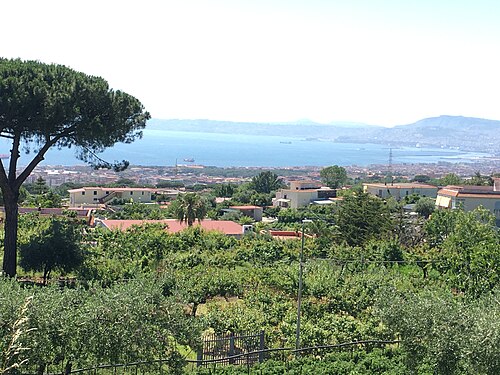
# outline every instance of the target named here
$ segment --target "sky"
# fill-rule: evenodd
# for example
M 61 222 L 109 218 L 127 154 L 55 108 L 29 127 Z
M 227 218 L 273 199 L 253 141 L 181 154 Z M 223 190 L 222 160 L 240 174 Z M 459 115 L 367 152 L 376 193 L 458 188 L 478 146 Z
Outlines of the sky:
M 500 0 L 189 0 L 43 0 L 0 0 L 0 57 L 62 64 L 83 72 L 105 78 L 112 88 L 122 90 L 137 97 L 155 119 L 204 119 L 255 122 L 285 122 L 306 119 L 319 122 L 347 121 L 389 126 L 411 123 L 423 118 L 442 115 L 459 115 L 500 120 Z

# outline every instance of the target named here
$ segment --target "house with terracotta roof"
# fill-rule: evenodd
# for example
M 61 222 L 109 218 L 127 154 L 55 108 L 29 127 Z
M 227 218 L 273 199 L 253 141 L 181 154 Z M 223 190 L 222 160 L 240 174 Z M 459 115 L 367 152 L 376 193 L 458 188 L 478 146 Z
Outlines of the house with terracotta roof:
M 134 226 L 139 226 L 145 224 L 153 224 L 157 223 L 165 225 L 165 230 L 172 234 L 188 228 L 187 222 L 182 222 L 182 223 L 175 219 L 153 220 L 105 220 L 95 219 L 95 225 L 98 226 L 104 227 L 110 230 L 119 230 L 124 231 Z M 202 220 L 199 222 L 195 222 L 194 227 L 198 226 L 207 231 L 217 231 L 229 236 L 240 238 L 244 233 L 244 227 L 241 225 L 231 221 Z
M 500 226 L 500 178 L 495 178 L 493 186 L 461 186 L 449 185 L 439 190 L 436 200 L 436 207 L 439 209 L 452 209 L 461 208 L 466 211 L 470 211 L 480 206 L 482 206 L 492 212 L 495 216 L 497 226 Z
M 436 186 L 420 183 L 363 183 L 363 192 L 382 198 L 394 197 L 398 201 L 407 196 L 414 194 L 424 197 L 436 198 L 438 190 Z
M 332 188 L 322 186 L 318 181 L 308 180 L 303 180 L 299 181 L 290 181 L 290 187 L 287 189 L 282 189 L 277 192 L 275 198 L 273 198 L 273 207 L 290 208 L 294 208 L 305 207 L 311 204 L 329 204 L 334 203 L 334 198 L 336 198 L 337 193 L 336 189 L 330 189 Z

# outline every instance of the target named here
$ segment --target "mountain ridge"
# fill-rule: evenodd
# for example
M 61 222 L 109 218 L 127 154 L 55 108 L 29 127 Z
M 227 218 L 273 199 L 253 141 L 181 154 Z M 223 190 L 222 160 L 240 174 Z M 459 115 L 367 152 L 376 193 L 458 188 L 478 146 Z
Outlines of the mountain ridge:
M 479 151 L 500 154 L 500 121 L 473 117 L 442 115 L 443 116 L 425 118 L 410 124 L 398 125 L 391 128 L 345 121 L 336 121 L 325 124 L 306 120 L 294 122 L 237 122 L 217 120 L 196 119 L 192 120 L 170 119 L 153 119 L 148 122 L 147 131 L 178 131 L 239 134 L 244 135 L 261 135 L 303 138 L 309 140 L 329 140 L 345 143 L 374 143 L 383 144 L 395 147 L 406 146 L 457 148 L 469 151 Z

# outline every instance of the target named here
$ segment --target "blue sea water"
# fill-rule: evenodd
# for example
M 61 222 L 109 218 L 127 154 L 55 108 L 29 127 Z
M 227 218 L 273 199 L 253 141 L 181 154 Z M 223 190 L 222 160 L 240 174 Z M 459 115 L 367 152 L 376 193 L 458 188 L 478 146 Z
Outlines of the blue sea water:
M 102 153 L 102 157 L 109 161 L 127 159 L 132 165 L 169 166 L 186 163 L 183 159 L 195 159 L 195 164 L 224 167 L 236 166 L 247 167 L 274 167 L 299 166 L 354 165 L 365 166 L 371 164 L 388 164 L 389 152 L 388 146 L 373 144 L 357 144 L 274 136 L 230 134 L 195 132 L 167 131 L 145 129 L 143 138 L 131 144 L 118 144 Z M 469 161 L 488 155 L 480 153 L 469 153 L 457 150 L 403 147 L 405 148 L 392 148 L 393 163 L 434 163 L 442 161 L 455 162 Z M 82 163 L 74 157 L 74 150 L 70 149 L 59 150 L 53 148 L 47 152 L 43 165 L 73 165 Z M 8 153 L 9 145 L 0 144 L 0 153 Z M 27 163 L 32 155 L 22 155 L 20 163 Z

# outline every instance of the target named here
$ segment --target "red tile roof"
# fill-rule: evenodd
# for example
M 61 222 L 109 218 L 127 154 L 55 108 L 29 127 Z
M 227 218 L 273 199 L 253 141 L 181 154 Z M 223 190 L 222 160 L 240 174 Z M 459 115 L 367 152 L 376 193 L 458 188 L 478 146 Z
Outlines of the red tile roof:
M 171 233 L 175 233 L 185 229 L 189 226 L 185 222 L 181 223 L 175 219 L 166 219 L 162 220 L 102 220 L 102 222 L 109 230 L 126 230 L 134 225 L 141 225 L 149 223 L 162 223 L 167 225 L 166 230 Z M 242 226 L 232 221 L 221 221 L 203 220 L 200 222 L 195 222 L 194 226 L 201 226 L 204 230 L 211 231 L 218 231 L 228 235 L 241 235 L 243 232 Z
M 251 205 L 246 205 L 248 206 L 232 206 L 228 207 L 231 209 L 242 210 L 249 210 L 260 209 L 263 207 Z
M 493 186 L 482 186 L 466 185 L 462 186 L 454 185 L 449 185 L 439 190 L 437 194 L 441 195 L 459 197 L 470 197 L 493 198 L 497 199 L 500 195 L 500 191 L 495 191 Z

